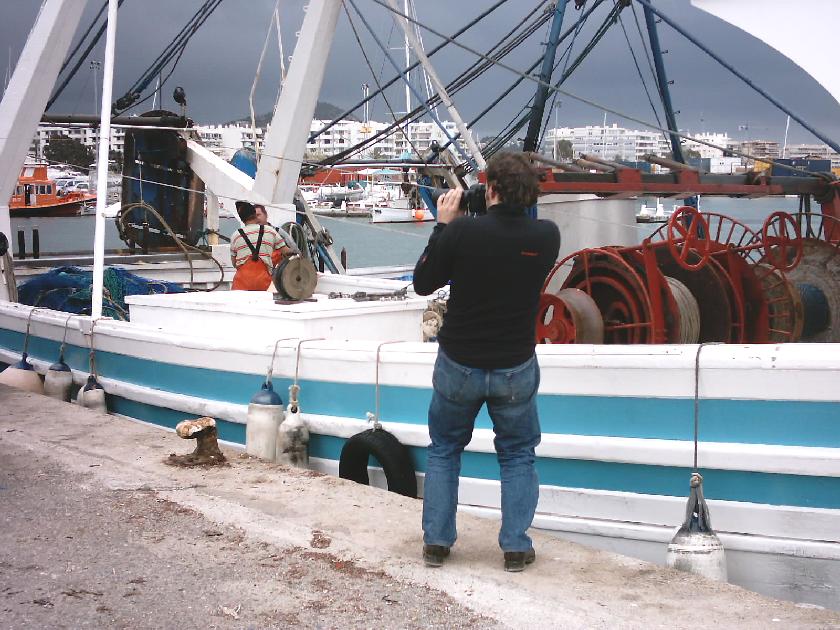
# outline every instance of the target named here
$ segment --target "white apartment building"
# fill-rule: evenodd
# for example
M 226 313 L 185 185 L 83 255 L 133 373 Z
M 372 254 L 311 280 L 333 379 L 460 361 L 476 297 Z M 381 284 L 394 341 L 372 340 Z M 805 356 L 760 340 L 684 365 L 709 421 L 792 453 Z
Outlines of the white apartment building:
M 99 129 L 89 126 L 71 126 L 39 125 L 30 146 L 30 154 L 39 159 L 44 159 L 44 151 L 49 142 L 50 138 L 57 136 L 65 136 L 78 141 L 95 152 L 98 146 L 99 134 Z M 112 127 L 110 135 L 110 146 L 112 151 L 123 152 L 125 135 L 125 129 Z
M 355 157 L 366 159 L 396 159 L 407 153 L 413 155 L 415 146 L 421 153 L 428 150 L 432 142 L 436 141 L 443 146 L 449 139 L 435 122 L 417 122 L 409 124 L 405 133 L 396 129 L 387 136 L 380 138 Z M 307 144 L 307 150 L 311 153 L 326 155 L 334 154 L 353 146 L 388 127 L 388 123 L 372 121 L 364 122 L 340 120 L 329 129 Z M 455 122 L 444 121 L 443 124 L 451 138 L 458 134 Z M 330 121 L 312 120 L 311 133 L 319 131 Z M 458 143 L 463 149 L 467 146 L 459 138 Z M 406 132 L 410 141 L 406 137 Z
M 249 123 L 238 122 L 224 125 L 204 125 L 196 126 L 195 129 L 207 149 L 226 160 L 231 159 L 238 149 L 245 148 L 251 148 L 258 152 L 263 150 L 264 130 L 259 126 L 253 131 Z M 254 131 L 256 135 L 256 143 L 254 137 Z
M 663 156 L 670 152 L 670 145 L 661 132 L 633 130 L 620 127 L 616 123 L 611 126 L 591 126 L 571 128 L 566 127 L 547 130 L 542 150 L 548 154 L 554 154 L 554 145 L 564 139 L 572 144 L 573 156 L 578 157 L 583 154 L 589 154 L 603 159 L 635 162 L 640 161 L 645 154 L 652 154 Z
M 374 121 L 370 121 L 366 123 L 348 120 L 342 120 L 337 122 L 326 131 L 307 143 L 307 150 L 310 154 L 331 155 L 342 151 L 369 138 L 386 128 L 387 124 Z M 386 137 L 380 138 L 354 158 L 373 159 L 393 159 L 399 156 L 395 142 L 396 133 Z M 316 133 L 331 122 L 316 119 L 311 122 L 310 133 Z
M 726 149 L 730 148 L 734 142 L 726 132 L 721 133 L 717 132 L 710 132 L 690 133 L 689 131 L 688 135 Z M 701 158 L 721 158 L 725 156 L 723 150 L 713 148 L 706 145 L 689 141 L 685 141 L 685 147 L 698 152 Z
M 440 121 L 446 133 L 434 122 L 419 122 L 411 123 L 408 127 L 408 136 L 411 142 L 410 144 L 402 133 L 396 137 L 397 148 L 400 154 L 406 152 L 413 153 L 412 143 L 420 153 L 426 153 L 434 140 L 441 146 L 444 145 L 458 134 L 458 129 L 456 123 L 451 121 Z M 470 156 L 469 149 L 466 142 L 459 137 L 456 141 L 457 145 Z M 475 142 L 475 136 L 470 130 L 471 137 Z

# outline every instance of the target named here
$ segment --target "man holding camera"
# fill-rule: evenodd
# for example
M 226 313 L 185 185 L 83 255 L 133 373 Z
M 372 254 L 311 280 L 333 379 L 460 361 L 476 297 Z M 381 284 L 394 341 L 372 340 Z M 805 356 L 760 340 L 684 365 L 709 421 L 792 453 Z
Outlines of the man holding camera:
M 499 153 L 490 160 L 487 167 L 486 214 L 466 217 L 461 205 L 463 190 L 453 188 L 438 199 L 438 222 L 414 271 L 415 292 L 426 296 L 451 281 L 450 296 L 444 323 L 438 335 L 439 349 L 433 376 L 433 395 L 428 416 L 430 442 L 425 480 L 423 519 L 424 541 L 423 555 L 426 566 L 441 567 L 456 539 L 456 513 L 461 454 L 471 439 L 477 412 L 486 403 L 495 435 L 494 443 L 500 467 L 502 520 L 498 541 L 503 552 L 506 571 L 521 571 L 536 558 L 528 531 L 534 516 L 539 492 L 534 453 L 541 437 L 536 402 L 540 371 L 535 354 L 535 326 L 541 287 L 558 254 L 561 236 L 555 223 L 530 218 L 525 211 L 536 203 L 539 187 L 537 174 L 523 154 Z

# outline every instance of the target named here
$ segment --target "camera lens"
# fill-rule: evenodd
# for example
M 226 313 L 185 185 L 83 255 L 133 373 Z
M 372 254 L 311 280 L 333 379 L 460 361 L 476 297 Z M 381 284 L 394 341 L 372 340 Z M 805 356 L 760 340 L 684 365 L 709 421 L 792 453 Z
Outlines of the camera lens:
M 459 208 L 464 211 L 474 214 L 486 214 L 486 203 L 485 196 L 486 186 L 483 184 L 475 184 L 463 192 L 460 201 Z M 436 207 L 438 204 L 438 199 L 450 189 L 438 188 L 434 188 L 429 192 Z

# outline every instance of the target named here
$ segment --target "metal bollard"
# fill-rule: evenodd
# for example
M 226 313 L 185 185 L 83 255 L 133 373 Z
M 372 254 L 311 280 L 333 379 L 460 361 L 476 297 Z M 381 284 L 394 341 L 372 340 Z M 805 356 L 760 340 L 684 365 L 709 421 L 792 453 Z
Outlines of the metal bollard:
M 40 241 L 39 230 L 37 226 L 34 226 L 32 232 L 32 255 L 34 259 L 40 259 Z
M 148 244 L 149 238 L 149 225 L 148 221 L 144 221 L 142 225 L 142 239 L 141 250 L 143 254 L 148 254 L 149 248 Z
M 17 233 L 18 253 L 18 259 L 26 259 L 26 253 L 25 234 L 23 230 L 19 229 Z

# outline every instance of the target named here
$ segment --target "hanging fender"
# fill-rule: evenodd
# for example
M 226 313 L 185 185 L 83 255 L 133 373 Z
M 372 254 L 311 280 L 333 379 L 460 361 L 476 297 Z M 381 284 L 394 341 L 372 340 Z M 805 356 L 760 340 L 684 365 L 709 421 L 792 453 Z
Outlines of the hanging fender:
M 391 433 L 380 428 L 373 428 L 351 436 L 342 448 L 339 464 L 339 477 L 365 485 L 370 485 L 368 470 L 368 459 L 373 456 L 379 463 L 384 471 L 389 491 L 413 498 L 417 498 L 417 484 L 414 467 L 409 450 Z

